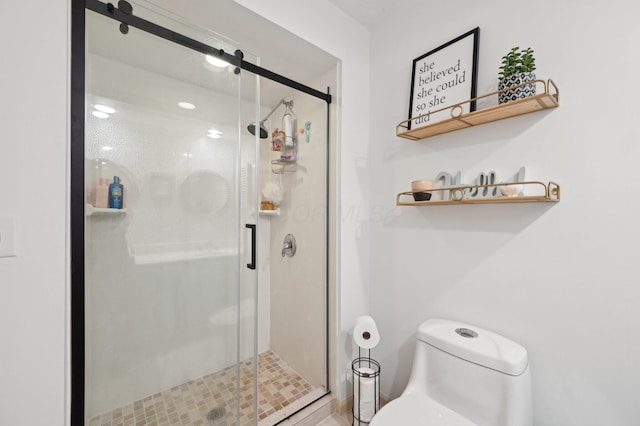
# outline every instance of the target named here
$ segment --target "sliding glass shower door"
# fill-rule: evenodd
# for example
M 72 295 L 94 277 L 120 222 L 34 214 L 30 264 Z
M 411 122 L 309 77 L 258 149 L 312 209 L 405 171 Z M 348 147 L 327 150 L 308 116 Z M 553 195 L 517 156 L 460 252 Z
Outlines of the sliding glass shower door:
M 246 268 L 252 259 L 251 234 L 257 210 L 252 167 L 256 162 L 255 137 L 241 133 L 240 122 L 255 121 L 255 76 L 237 73 L 234 66 L 220 63 L 197 52 L 90 11 L 86 11 L 85 226 L 85 337 L 85 425 L 149 424 L 252 424 L 255 420 L 255 271 Z M 180 28 L 180 32 L 231 52 L 236 48 L 187 28 Z M 167 24 L 168 20 L 136 5 L 134 13 Z

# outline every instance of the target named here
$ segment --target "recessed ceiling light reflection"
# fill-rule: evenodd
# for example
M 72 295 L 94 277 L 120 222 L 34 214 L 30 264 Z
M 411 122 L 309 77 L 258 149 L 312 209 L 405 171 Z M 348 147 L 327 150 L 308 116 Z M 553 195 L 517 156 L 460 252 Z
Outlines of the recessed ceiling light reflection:
M 210 129 L 208 132 L 207 136 L 214 139 L 218 139 L 222 137 L 222 132 L 216 129 Z
M 117 111 L 113 108 L 105 105 L 100 104 L 96 104 L 95 106 L 94 104 L 94 109 L 101 112 L 108 114 L 112 114 L 116 112 Z
M 230 65 L 228 62 L 216 57 L 210 55 L 206 55 L 205 58 L 208 63 L 214 66 L 219 68 L 223 68 L 228 66 Z
M 178 103 L 178 105 L 179 107 L 184 109 L 191 110 L 195 109 L 196 107 L 194 104 L 187 102 L 182 101 Z
M 104 112 L 98 111 L 93 110 L 95 111 L 92 111 L 92 115 L 93 115 L 98 118 L 108 118 L 109 116 L 110 115 Z
M 109 146 L 106 146 L 102 147 L 103 152 L 104 151 L 108 151 L 113 150 L 113 147 Z

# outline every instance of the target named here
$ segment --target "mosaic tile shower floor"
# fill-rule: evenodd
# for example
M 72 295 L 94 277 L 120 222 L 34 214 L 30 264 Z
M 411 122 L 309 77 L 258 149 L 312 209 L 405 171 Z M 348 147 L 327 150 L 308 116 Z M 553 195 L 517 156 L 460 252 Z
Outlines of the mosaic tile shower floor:
M 174 387 L 93 418 L 90 421 L 89 426 L 197 426 L 201 425 L 226 426 L 235 425 L 236 408 L 235 391 L 237 369 L 233 366 Z M 270 350 L 259 355 L 259 393 L 258 420 L 262 420 L 313 391 L 312 386 Z M 253 374 L 250 360 L 241 366 L 240 397 L 240 424 L 254 424 L 252 386 Z

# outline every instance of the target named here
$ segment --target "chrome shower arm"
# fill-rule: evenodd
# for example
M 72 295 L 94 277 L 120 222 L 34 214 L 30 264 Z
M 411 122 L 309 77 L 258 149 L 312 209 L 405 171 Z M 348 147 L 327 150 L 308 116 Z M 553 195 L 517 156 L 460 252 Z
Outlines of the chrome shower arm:
M 285 103 L 285 99 L 283 98 L 269 113 L 264 119 L 262 119 L 260 123 L 264 123 L 276 110 L 279 106 Z
M 260 121 L 261 124 L 265 122 L 276 110 L 280 105 L 287 103 L 285 99 L 284 98 L 280 100 L 280 101 L 269 113 L 265 118 Z

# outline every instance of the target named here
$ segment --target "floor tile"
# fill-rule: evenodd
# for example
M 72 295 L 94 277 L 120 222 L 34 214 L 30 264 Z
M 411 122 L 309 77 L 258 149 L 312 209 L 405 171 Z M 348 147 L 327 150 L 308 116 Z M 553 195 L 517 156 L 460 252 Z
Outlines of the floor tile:
M 241 420 L 240 424 L 254 424 L 253 412 L 254 408 L 254 384 L 253 360 L 242 362 L 241 367 L 233 366 L 160 392 L 93 418 L 89 422 L 90 426 L 108 426 L 125 425 L 148 426 L 191 426 L 204 425 L 227 426 L 236 425 L 236 415 L 238 408 Z M 258 356 L 259 376 L 258 419 L 263 419 L 312 392 L 314 388 L 272 351 L 266 351 Z M 240 400 L 236 401 L 236 394 L 240 394 Z M 239 393 L 235 389 L 240 382 Z

